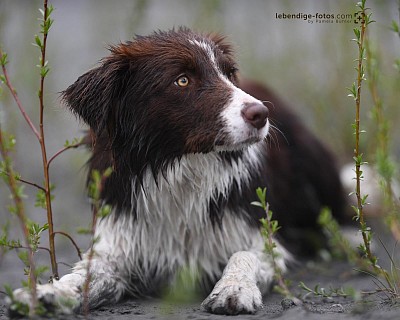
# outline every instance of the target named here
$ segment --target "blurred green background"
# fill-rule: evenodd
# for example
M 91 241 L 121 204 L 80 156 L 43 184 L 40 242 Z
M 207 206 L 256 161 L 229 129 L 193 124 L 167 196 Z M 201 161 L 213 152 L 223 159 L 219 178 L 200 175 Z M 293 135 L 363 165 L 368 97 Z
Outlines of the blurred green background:
M 167 29 L 184 25 L 199 31 L 213 31 L 227 35 L 236 49 L 241 73 L 244 77 L 256 79 L 271 87 L 286 100 L 307 124 L 336 154 L 341 165 L 352 161 L 353 139 L 351 124 L 354 120 L 354 101 L 348 97 L 346 87 L 350 87 L 356 76 L 354 68 L 357 51 L 355 43 L 350 41 L 353 37 L 354 22 L 334 23 L 311 23 L 301 19 L 287 20 L 275 18 L 278 13 L 333 14 L 353 14 L 356 10 L 355 1 L 321 0 L 145 0 L 56 0 L 50 2 L 56 8 L 52 15 L 54 21 L 48 40 L 48 59 L 51 70 L 46 80 L 45 103 L 46 107 L 45 124 L 49 156 L 61 148 L 66 140 L 81 136 L 85 127 L 61 105 L 58 94 L 106 55 L 108 45 L 131 39 L 136 34 L 146 34 L 158 29 Z M 9 57 L 8 69 L 13 83 L 30 116 L 37 123 L 39 75 L 39 49 L 33 46 L 34 35 L 39 33 L 40 1 L 24 0 L 0 0 L 0 45 Z M 366 2 L 372 10 L 374 23 L 370 27 L 371 45 L 379 57 L 380 78 L 379 89 L 391 127 L 390 135 L 393 160 L 398 163 L 400 156 L 400 81 L 399 70 L 394 67 L 395 60 L 400 58 L 400 36 L 390 30 L 392 20 L 399 21 L 399 1 L 374 1 Z M 51 169 L 52 181 L 56 186 L 54 208 L 56 230 L 63 230 L 75 235 L 77 227 L 86 227 L 90 220 L 90 211 L 84 189 L 86 173 L 83 166 L 90 155 L 84 150 L 75 150 L 63 155 L 54 162 Z M 42 179 L 40 151 L 37 141 L 18 112 L 5 86 L 0 97 L 0 119 L 2 128 L 16 135 L 17 145 L 15 168 L 25 179 L 40 183 Z M 365 83 L 362 99 L 363 116 L 362 127 L 368 132 L 363 135 L 362 149 L 368 162 L 376 144 L 376 129 L 370 114 L 372 103 Z M 12 283 L 22 276 L 22 269 L 10 268 L 12 262 L 11 253 L 0 258 L 0 286 L 5 282 Z M 0 227 L 8 220 L 16 226 L 15 218 L 9 216 L 6 207 L 9 202 L 8 191 L 5 184 L 0 182 Z M 77 258 L 68 242 L 57 237 L 59 260 L 72 264 Z M 44 223 L 46 219 L 44 211 L 33 206 L 35 191 L 26 186 L 26 192 L 31 199 L 27 201 L 27 212 L 31 218 Z M 83 249 L 89 243 L 85 236 L 75 236 Z M 45 253 L 38 256 L 42 264 L 47 264 Z M 18 231 L 12 235 L 18 237 Z

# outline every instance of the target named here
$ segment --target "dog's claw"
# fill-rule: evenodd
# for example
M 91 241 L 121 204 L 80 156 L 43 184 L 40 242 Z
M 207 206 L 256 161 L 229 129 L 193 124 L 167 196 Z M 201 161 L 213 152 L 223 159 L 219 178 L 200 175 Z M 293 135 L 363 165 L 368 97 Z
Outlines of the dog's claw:
M 253 314 L 262 307 L 262 297 L 260 291 L 256 285 L 252 286 L 237 284 L 239 285 L 229 285 L 222 288 L 214 289 L 212 293 L 203 301 L 202 306 L 203 309 L 209 312 L 217 314 L 226 314 L 230 315 L 245 314 Z

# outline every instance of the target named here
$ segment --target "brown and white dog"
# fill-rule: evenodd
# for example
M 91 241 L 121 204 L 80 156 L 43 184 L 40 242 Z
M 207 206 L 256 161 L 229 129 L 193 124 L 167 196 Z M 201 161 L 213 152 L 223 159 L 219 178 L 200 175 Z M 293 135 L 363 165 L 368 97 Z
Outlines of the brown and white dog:
M 126 295 L 137 297 L 155 296 L 174 281 L 180 270 L 189 270 L 198 286 L 209 294 L 202 304 L 206 311 L 226 314 L 253 313 L 262 306 L 262 294 L 267 291 L 274 277 L 270 256 L 264 252 L 264 241 L 259 231 L 259 220 L 265 212 L 249 204 L 256 199 L 255 188 L 267 186 L 270 206 L 283 227 L 283 239 L 298 252 L 310 252 L 314 250 L 305 240 L 310 230 L 321 236 L 315 221 L 322 206 L 330 206 L 339 219 L 344 201 L 338 176 L 332 156 L 322 145 L 279 100 L 266 89 L 254 83 L 238 83 L 237 68 L 231 47 L 222 36 L 197 34 L 186 28 L 164 32 L 157 32 L 110 48 L 111 54 L 102 60 L 100 65 L 84 74 L 62 94 L 63 99 L 70 109 L 89 125 L 93 139 L 93 155 L 90 161 L 90 170 L 113 168 L 112 174 L 105 182 L 102 194 L 103 202 L 112 205 L 112 213 L 98 222 L 95 236 L 100 239 L 94 245 L 95 254 L 90 265 L 91 281 L 89 295 L 89 308 L 116 302 Z M 83 301 L 83 287 L 87 277 L 88 261 L 87 256 L 58 281 L 38 287 L 39 297 L 62 312 L 79 311 Z M 290 254 L 278 243 L 278 264 L 284 271 Z M 282 133 L 271 134 L 272 142 L 266 140 L 271 126 L 271 118 Z M 16 290 L 15 298 L 28 302 L 29 296 L 25 290 Z M 264 103 L 274 106 L 270 111 Z

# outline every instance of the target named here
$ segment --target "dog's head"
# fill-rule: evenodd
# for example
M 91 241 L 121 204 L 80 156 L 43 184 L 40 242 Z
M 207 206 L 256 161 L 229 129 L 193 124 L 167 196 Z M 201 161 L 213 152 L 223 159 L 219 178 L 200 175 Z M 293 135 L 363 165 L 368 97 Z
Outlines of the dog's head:
M 96 139 L 106 139 L 116 163 L 120 157 L 125 159 L 124 163 L 134 163 L 133 171 L 140 172 L 148 165 L 154 170 L 187 153 L 239 150 L 265 137 L 268 132 L 268 110 L 260 101 L 240 90 L 237 86 L 237 68 L 230 45 L 226 43 L 223 37 L 216 35 L 200 35 L 184 28 L 164 32 L 158 32 L 148 36 L 138 36 L 135 40 L 110 47 L 111 54 L 101 61 L 101 65 L 83 75 L 63 93 L 63 99 L 75 113 L 81 117 L 91 128 Z

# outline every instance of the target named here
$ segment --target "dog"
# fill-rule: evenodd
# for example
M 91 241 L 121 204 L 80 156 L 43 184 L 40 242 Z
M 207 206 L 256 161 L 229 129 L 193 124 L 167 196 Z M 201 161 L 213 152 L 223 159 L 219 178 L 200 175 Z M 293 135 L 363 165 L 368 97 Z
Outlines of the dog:
M 239 84 L 238 70 L 232 47 L 223 36 L 215 34 L 200 34 L 182 27 L 168 31 L 161 31 L 110 47 L 110 53 L 98 66 L 84 74 L 62 93 L 62 99 L 69 108 L 90 127 L 93 151 L 88 170 L 103 172 L 111 167 L 112 172 L 101 188 L 101 200 L 112 207 L 111 214 L 98 220 L 95 230 L 94 256 L 86 254 L 70 273 L 51 283 L 37 286 L 39 298 L 62 314 L 81 310 L 83 302 L 83 288 L 89 273 L 91 281 L 87 300 L 90 308 L 117 302 L 127 295 L 134 297 L 156 296 L 173 283 L 181 270 L 189 270 L 190 280 L 206 293 L 202 308 L 209 312 L 221 314 L 255 313 L 262 305 L 262 295 L 267 292 L 274 278 L 272 259 L 264 250 L 264 240 L 259 230 L 259 221 L 266 213 L 250 203 L 256 199 L 256 188 L 266 186 L 268 190 L 268 203 L 282 224 L 282 241 L 293 245 L 299 242 L 297 237 L 306 227 L 320 233 L 315 219 L 323 206 L 330 206 L 336 216 L 340 218 L 343 201 L 342 192 L 333 156 L 305 127 L 283 102 L 259 84 L 247 81 Z M 293 255 L 276 240 L 276 263 L 284 272 Z M 14 295 L 17 300 L 29 302 L 28 291 L 17 289 Z M 309 244 L 292 249 L 299 252 L 313 251 Z M 282 132 L 276 131 L 273 120 Z

